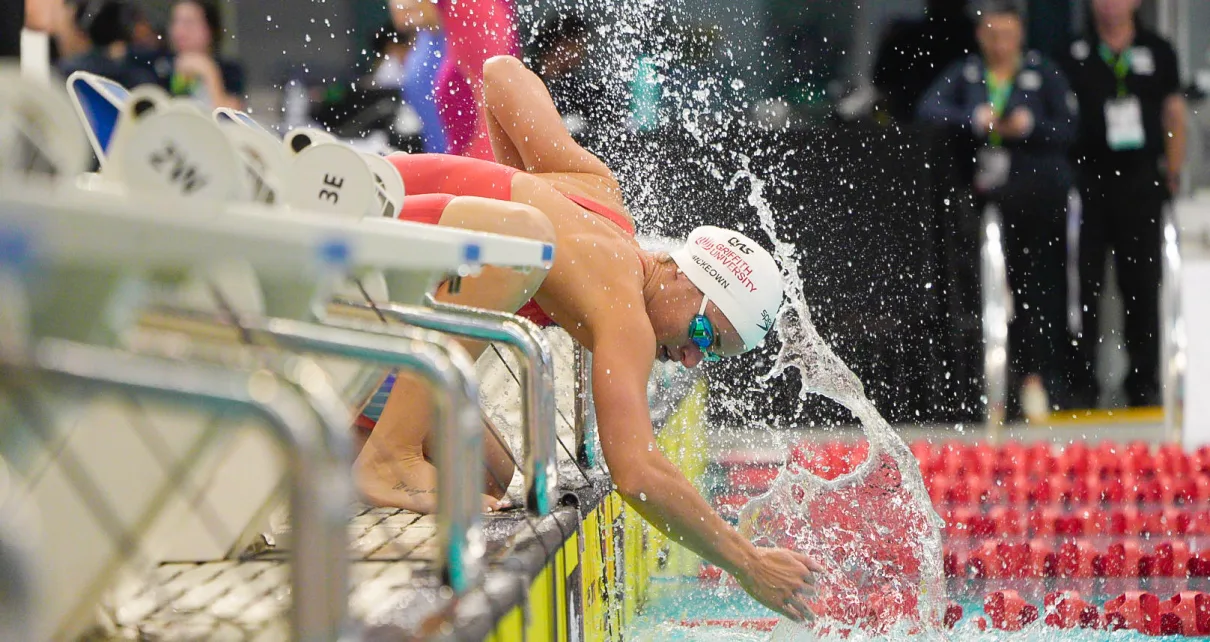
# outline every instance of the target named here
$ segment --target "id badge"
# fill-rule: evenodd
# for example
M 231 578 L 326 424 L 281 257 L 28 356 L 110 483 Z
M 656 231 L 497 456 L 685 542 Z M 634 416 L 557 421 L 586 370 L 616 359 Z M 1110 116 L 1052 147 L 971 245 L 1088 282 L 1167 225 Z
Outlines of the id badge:
M 978 192 L 987 192 L 1003 186 L 1008 180 L 1010 169 L 1010 153 L 1005 149 L 997 147 L 980 149 L 976 156 L 976 172 L 974 180 L 974 186 Z
M 1142 119 L 1141 108 L 1137 97 L 1133 96 L 1111 100 L 1105 104 L 1105 113 L 1108 148 L 1115 151 L 1132 150 L 1143 148 L 1145 137 Z

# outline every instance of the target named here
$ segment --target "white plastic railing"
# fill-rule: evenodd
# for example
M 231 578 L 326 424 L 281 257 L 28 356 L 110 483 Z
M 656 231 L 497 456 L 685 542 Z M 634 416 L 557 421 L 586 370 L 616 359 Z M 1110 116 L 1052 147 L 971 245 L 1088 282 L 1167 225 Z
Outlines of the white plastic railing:
M 459 352 L 428 335 L 417 340 L 414 331 L 329 320 L 343 329 L 305 324 L 349 275 L 367 280 L 381 270 L 390 301 L 417 304 L 446 275 L 468 275 L 485 264 L 530 268 L 548 267 L 553 257 L 553 247 L 532 241 L 360 216 L 334 217 L 327 213 L 262 205 L 274 202 L 281 186 L 271 172 L 259 174 L 241 157 L 261 186 L 244 194 L 257 203 L 181 197 L 172 191 L 174 178 L 152 175 L 131 183 L 133 156 L 121 156 L 138 145 L 120 137 L 98 149 L 119 154 L 109 165 L 125 168 L 125 184 L 96 176 L 79 187 L 62 184 L 45 185 L 11 165 L 0 168 L 0 234 L 10 246 L 22 248 L 18 268 L 44 277 L 29 293 L 35 348 L 47 341 L 97 341 L 98 325 L 119 333 L 132 318 L 121 316 L 146 304 L 129 286 L 176 284 L 186 273 L 234 260 L 251 272 L 234 271 L 237 282 L 203 279 L 218 291 L 262 288 L 263 309 L 258 316 L 281 317 L 259 326 L 254 318 L 241 319 L 241 329 L 289 351 L 359 358 L 364 362 L 417 369 L 446 394 L 438 397 L 438 414 L 444 425 L 437 433 L 437 456 L 443 492 L 438 495 L 445 579 L 458 593 L 474 583 L 483 551 L 477 486 L 457 476 L 459 462 L 478 461 L 482 435 L 469 363 L 458 363 Z M 317 632 L 317 639 L 333 639 L 342 626 L 343 608 L 319 608 L 305 597 L 326 589 L 326 600 L 344 594 L 331 588 L 345 583 L 340 566 L 313 573 L 303 566 L 296 573 L 296 633 Z M 328 557 L 343 557 L 328 505 L 327 535 L 296 532 L 293 553 L 298 561 L 305 553 L 322 557 L 314 564 L 334 563 Z M 61 344 L 93 368 L 91 380 L 129 388 L 128 371 L 109 372 L 88 361 L 86 345 Z M 375 174 L 377 211 L 400 191 Z M 329 424 L 325 443 L 329 456 L 347 451 Z M 70 171 L 70 155 L 54 158 L 59 176 Z M 35 360 L 25 366 L 44 373 L 53 369 Z M 137 386 L 156 390 L 155 382 L 145 378 Z M 160 386 L 186 398 L 194 392 Z M 540 365 L 542 350 L 526 353 Z M 317 582 L 323 587 L 302 588 L 298 582 Z M 186 110 L 174 115 L 196 124 Z M 554 480 L 553 473 L 539 481 L 543 487 Z
M 981 240 L 981 266 L 982 322 L 984 346 L 984 366 L 986 421 L 991 428 L 1002 424 L 1005 418 L 1008 389 L 1008 329 L 1012 314 L 1012 296 L 1008 285 L 1000 213 L 994 205 L 990 205 L 984 210 Z
M 1165 430 L 1167 440 L 1177 443 L 1181 442 L 1184 419 L 1184 380 L 1186 360 L 1186 333 L 1182 304 L 1182 264 L 1179 232 L 1172 206 L 1165 206 L 1161 220 L 1162 238 L 1162 284 L 1160 302 L 1161 340 L 1161 387 L 1163 398 Z

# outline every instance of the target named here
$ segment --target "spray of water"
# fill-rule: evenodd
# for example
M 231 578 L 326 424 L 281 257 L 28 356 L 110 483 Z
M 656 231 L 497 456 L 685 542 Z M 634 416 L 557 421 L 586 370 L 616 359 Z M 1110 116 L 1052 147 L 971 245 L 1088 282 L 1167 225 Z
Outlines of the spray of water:
M 734 62 L 744 57 L 734 47 L 752 46 L 762 62 L 772 48 L 769 42 L 723 44 L 720 58 L 733 63 L 716 74 L 688 75 L 681 73 L 668 28 L 691 23 L 696 19 L 676 2 L 601 3 L 588 0 L 554 0 L 554 10 L 588 16 L 597 26 L 597 39 L 588 56 L 601 102 L 632 115 L 603 114 L 609 122 L 628 125 L 611 128 L 598 149 L 614 159 L 610 166 L 628 190 L 628 201 L 644 229 L 659 234 L 665 229 L 666 195 L 678 193 L 676 176 L 652 176 L 653 161 L 688 167 L 724 183 L 731 174 L 730 190 L 748 182 L 747 203 L 755 210 L 784 274 L 787 299 L 775 327 L 782 347 L 763 383 L 797 369 L 801 382 L 800 396 L 818 394 L 842 404 L 861 422 L 870 447 L 867 460 L 850 473 L 829 481 L 788 464 L 768 493 L 751 501 L 741 515 L 741 529 L 753 540 L 803 551 L 825 563 L 815 607 L 821 622 L 809 632 L 783 621 L 773 638 L 790 640 L 849 630 L 850 639 L 896 632 L 935 634 L 945 604 L 940 535 L 941 520 L 932 509 L 917 464 L 909 450 L 866 397 L 861 382 L 817 333 L 807 306 L 794 246 L 778 237 L 774 212 L 765 198 L 766 181 L 751 171 L 749 158 L 733 149 L 737 122 L 750 128 L 748 95 L 743 78 L 752 78 L 752 61 L 742 66 Z M 696 153 L 669 159 L 659 145 L 643 145 L 643 137 L 631 138 L 646 120 L 663 127 L 676 126 L 696 143 Z M 637 102 L 642 93 L 640 77 L 662 86 L 661 110 L 646 114 Z
M 874 634 L 935 632 L 945 605 L 940 530 L 943 522 L 933 509 L 917 463 L 904 441 L 891 428 L 864 394 L 862 383 L 819 336 L 806 304 L 793 246 L 778 239 L 772 210 L 764 197 L 765 181 L 751 174 L 747 157 L 740 157 L 742 168 L 732 181 L 747 180 L 751 186 L 747 202 L 757 211 L 762 229 L 770 239 L 785 278 L 787 301 L 775 325 L 782 346 L 764 382 L 797 369 L 801 381 L 800 396 L 816 393 L 842 404 L 862 423 L 869 446 L 867 459 L 852 472 L 829 480 L 789 463 L 766 494 L 752 500 L 741 513 L 741 530 L 752 539 L 805 552 L 821 561 L 827 569 L 817 581 L 818 593 L 812 607 L 821 618 L 813 628 L 815 633 Z M 773 639 L 793 639 L 798 627 L 783 621 Z

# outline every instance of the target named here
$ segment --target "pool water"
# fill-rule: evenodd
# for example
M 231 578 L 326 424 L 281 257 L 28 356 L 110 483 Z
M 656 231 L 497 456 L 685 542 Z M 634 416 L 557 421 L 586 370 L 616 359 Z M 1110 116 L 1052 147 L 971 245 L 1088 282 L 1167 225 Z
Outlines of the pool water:
M 776 614 L 758 603 L 737 587 L 726 583 L 719 585 L 705 585 L 694 579 L 653 578 L 648 603 L 624 639 L 642 642 L 754 642 L 763 641 L 792 642 L 822 639 L 841 639 L 837 636 L 819 638 L 806 629 L 779 622 L 775 631 L 768 630 Z M 973 619 L 983 614 L 981 602 L 973 600 L 962 604 L 965 618 L 954 628 L 934 636 L 889 636 L 881 639 L 896 640 L 936 639 L 969 642 L 1096 642 L 1107 640 L 1130 642 L 1163 639 L 1173 640 L 1192 639 L 1179 636 L 1149 636 L 1130 630 L 1108 631 L 1073 629 L 1065 630 L 1049 627 L 1039 621 L 1018 632 L 993 630 L 979 631 Z M 848 640 L 870 639 L 854 634 Z

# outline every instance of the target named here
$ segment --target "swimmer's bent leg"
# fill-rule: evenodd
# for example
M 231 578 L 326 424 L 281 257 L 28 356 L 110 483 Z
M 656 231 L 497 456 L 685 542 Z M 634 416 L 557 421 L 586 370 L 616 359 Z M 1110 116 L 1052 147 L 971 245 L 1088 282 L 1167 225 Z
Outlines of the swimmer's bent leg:
M 436 509 L 436 470 L 428 459 L 432 425 L 431 391 L 421 379 L 401 372 L 379 419 L 353 465 L 355 481 L 364 499 L 374 505 L 397 507 L 429 514 Z M 554 230 L 548 218 L 538 210 L 526 205 L 490 199 L 460 196 L 450 199 L 441 214 L 440 225 L 528 238 L 548 243 L 554 243 Z M 485 267 L 478 276 L 464 279 L 458 295 L 450 294 L 444 285 L 436 295 L 439 300 L 487 309 L 513 312 L 531 298 L 545 277 L 547 271 L 535 269 L 525 273 L 505 268 Z M 488 495 L 484 499 L 486 506 L 503 496 L 515 472 L 511 459 L 497 438 L 489 433 L 484 440 Z M 476 360 L 487 346 L 484 342 L 459 341 Z M 485 430 L 494 430 L 488 423 Z

